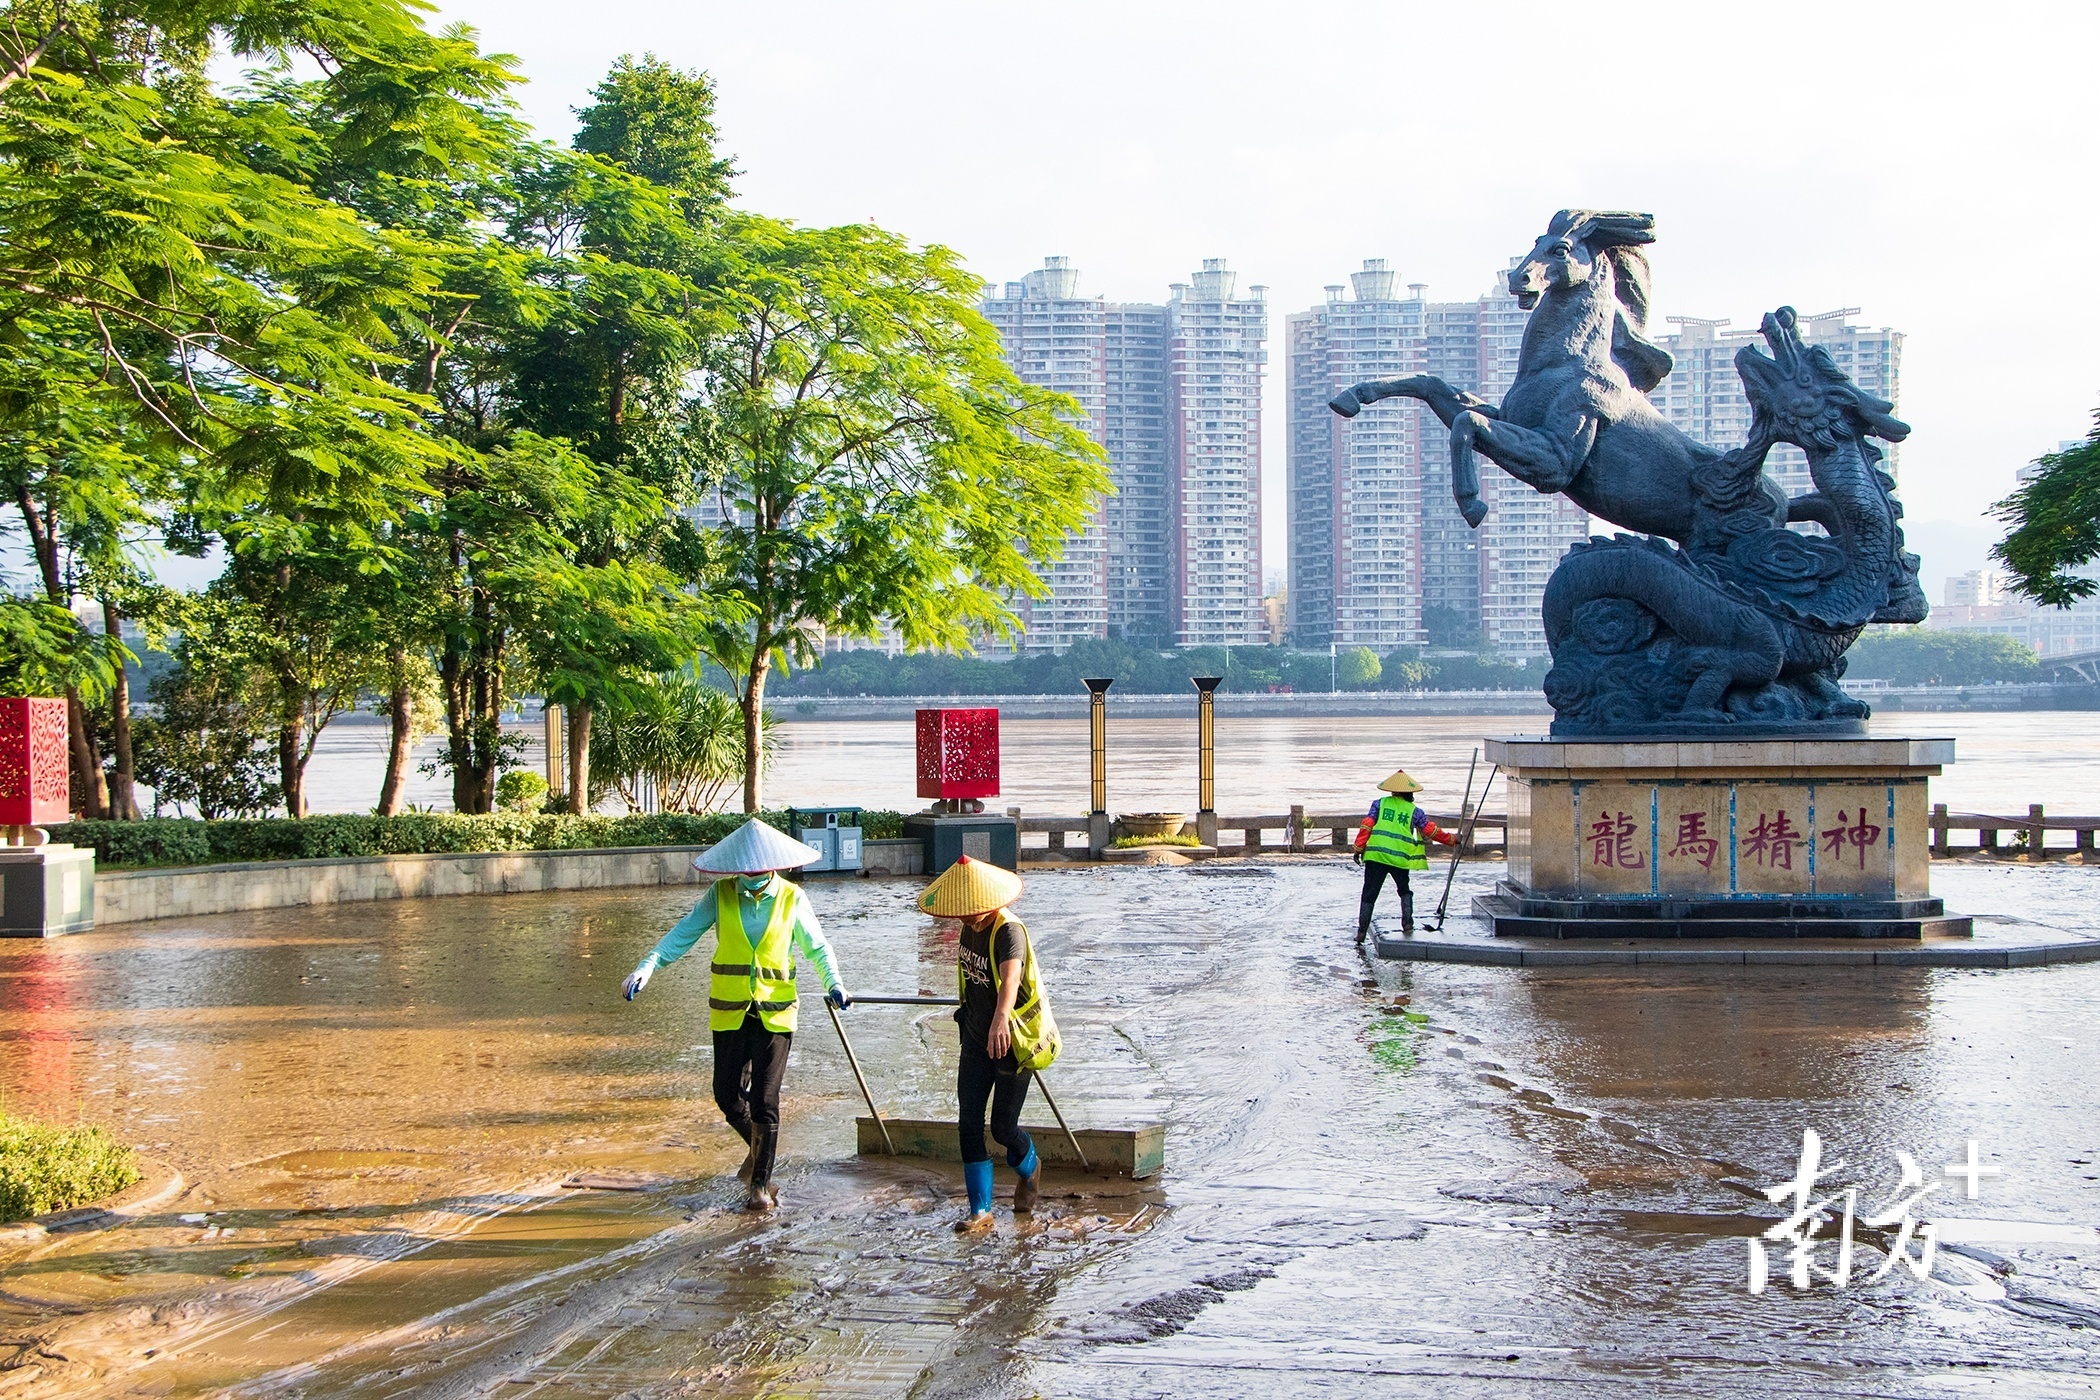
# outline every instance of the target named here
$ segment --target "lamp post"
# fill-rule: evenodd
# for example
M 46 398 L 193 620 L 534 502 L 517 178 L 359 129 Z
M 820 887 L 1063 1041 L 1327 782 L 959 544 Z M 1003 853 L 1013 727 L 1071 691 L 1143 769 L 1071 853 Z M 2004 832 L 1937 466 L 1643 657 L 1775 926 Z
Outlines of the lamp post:
M 1110 825 L 1106 804 L 1106 731 L 1105 698 L 1114 678 L 1085 678 L 1083 682 L 1090 692 L 1091 808 L 1089 815 L 1089 854 L 1098 859 L 1108 848 Z
M 1199 769 L 1199 809 L 1197 819 L 1197 839 L 1206 846 L 1215 846 L 1217 822 L 1214 775 L 1215 753 L 1215 720 L 1214 693 L 1223 678 L 1215 676 L 1191 677 L 1199 693 L 1198 727 Z

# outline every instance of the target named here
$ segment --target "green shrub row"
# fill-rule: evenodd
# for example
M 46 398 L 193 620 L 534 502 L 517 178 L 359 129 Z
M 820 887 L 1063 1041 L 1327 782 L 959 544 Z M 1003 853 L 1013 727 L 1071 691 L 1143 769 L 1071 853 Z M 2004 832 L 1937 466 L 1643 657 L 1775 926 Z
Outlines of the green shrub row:
M 87 1126 L 65 1128 L 46 1125 L 0 1110 L 0 1224 L 86 1204 L 109 1196 L 137 1182 L 141 1176 L 133 1150 L 115 1141 L 103 1128 Z
M 135 821 L 80 821 L 49 827 L 52 840 L 96 849 L 98 864 L 107 867 L 181 866 L 223 862 L 342 858 L 381 855 L 708 845 L 723 838 L 745 821 L 742 814 L 569 815 L 410 813 L 392 816 L 344 815 L 206 821 L 188 818 L 151 818 Z M 864 840 L 889 839 L 902 835 L 902 814 L 869 810 L 862 815 Z M 762 817 L 784 831 L 788 825 L 785 811 L 767 811 Z

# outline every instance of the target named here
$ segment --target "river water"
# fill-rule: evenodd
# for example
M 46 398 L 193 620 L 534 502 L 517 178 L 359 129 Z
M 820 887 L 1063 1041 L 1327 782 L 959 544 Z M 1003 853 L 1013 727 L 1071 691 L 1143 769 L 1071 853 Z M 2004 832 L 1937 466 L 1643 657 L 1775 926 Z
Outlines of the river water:
M 1311 812 L 1344 811 L 1367 804 L 1376 781 L 1402 766 L 1426 784 L 1432 808 L 1456 807 L 1471 756 L 1483 737 L 1541 731 L 1544 722 L 1509 717 L 1233 718 L 1228 712 L 1217 723 L 1217 802 L 1226 814 L 1276 814 L 1302 802 Z M 2065 814 L 2100 814 L 2100 710 L 1877 715 L 1871 723 L 1876 734 L 1956 738 L 1957 763 L 1933 784 L 1933 798 L 1957 810 L 2023 814 L 2032 802 Z M 916 810 L 913 727 L 909 721 L 783 722 L 768 786 L 768 805 L 854 806 L 891 810 Z M 1191 810 L 1197 805 L 1194 720 L 1117 719 L 1111 706 L 1108 801 L 1112 811 Z M 1086 720 L 1014 720 L 1002 724 L 1002 794 L 995 805 L 1062 815 L 1087 811 L 1089 804 Z M 316 811 L 369 811 L 383 774 L 385 731 L 373 724 L 339 724 L 325 732 L 309 768 Z M 418 775 L 410 800 L 449 808 L 449 790 L 437 776 Z M 535 725 L 518 728 L 534 744 L 526 759 L 536 771 L 544 765 Z
M 954 1168 L 852 1155 L 856 1090 L 826 1019 L 807 1006 L 789 1078 L 782 1211 L 760 1222 L 734 1212 L 736 1143 L 708 1103 L 704 971 L 696 959 L 666 970 L 629 1006 L 619 980 L 692 895 L 657 889 L 325 907 L 132 925 L 50 942 L 0 942 L 0 1091 L 12 1107 L 101 1122 L 183 1172 L 189 1193 L 133 1224 L 0 1258 L 0 1396 L 963 1396 L 1162 1397 L 1274 1395 L 2087 1396 L 2100 1369 L 2100 965 L 2001 971 L 1794 967 L 1534 969 L 1367 964 L 1349 943 L 1356 881 L 1345 862 L 1287 857 L 1179 868 L 1032 871 L 1021 907 L 1035 933 L 1068 1047 L 1050 1078 L 1075 1125 L 1165 1124 L 1166 1172 L 1142 1186 L 1053 1172 L 1034 1228 L 963 1241 L 946 1229 L 961 1201 Z M 1849 1287 L 1792 1287 L 1782 1246 L 1766 1293 L 1748 1291 L 1749 1239 L 1779 1215 L 1760 1190 L 1788 1180 L 1810 1127 L 1843 1165 L 1819 1189 L 1861 1188 L 1860 1216 L 1897 1191 L 1899 1151 L 1918 1162 L 1944 1243 L 1928 1276 L 1881 1268 L 1891 1233 L 1864 1230 Z M 955 928 L 915 914 L 904 881 L 812 882 L 850 986 L 872 993 L 952 986 Z M 845 1019 L 886 1111 L 933 1118 L 951 1112 L 955 1030 L 938 1012 L 858 1006 Z M 2091 928 L 2100 918 L 2100 869 L 1936 865 L 1935 884 L 1955 907 Z M 1942 1171 L 1974 1143 L 1985 1167 L 1976 1197 Z M 641 1192 L 562 1188 L 585 1171 L 631 1173 Z M 1468 866 L 1458 907 L 1495 872 Z

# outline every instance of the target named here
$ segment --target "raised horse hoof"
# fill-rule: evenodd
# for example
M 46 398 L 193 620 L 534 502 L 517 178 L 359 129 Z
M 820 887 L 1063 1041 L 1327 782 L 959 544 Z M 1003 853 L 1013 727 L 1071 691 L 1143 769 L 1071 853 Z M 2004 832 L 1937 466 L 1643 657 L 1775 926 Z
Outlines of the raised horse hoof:
M 1458 503 L 1461 512 L 1469 527 L 1477 528 L 1485 520 L 1489 509 L 1483 501 L 1476 497 L 1464 500 Z
M 952 1230 L 959 1235 L 981 1235 L 991 1232 L 994 1227 L 994 1217 L 990 1211 L 968 1213 L 956 1222 Z
M 1343 391 L 1330 400 L 1328 405 L 1333 412 L 1345 418 L 1352 418 L 1358 415 L 1364 406 L 1354 387 Z

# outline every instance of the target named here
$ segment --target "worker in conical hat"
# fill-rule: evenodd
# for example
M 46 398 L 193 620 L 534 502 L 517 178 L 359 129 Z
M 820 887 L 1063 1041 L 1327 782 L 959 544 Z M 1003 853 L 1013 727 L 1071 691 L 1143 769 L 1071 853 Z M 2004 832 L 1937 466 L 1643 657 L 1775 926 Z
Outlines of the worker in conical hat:
M 748 1151 L 737 1175 L 748 1183 L 746 1210 L 766 1212 L 779 1204 L 772 1177 L 778 1145 L 781 1091 L 797 1017 L 796 956 L 817 966 L 831 1004 L 841 1009 L 851 1005 L 836 972 L 834 957 L 807 895 L 780 873 L 818 860 L 822 853 L 755 818 L 695 858 L 693 868 L 717 876 L 695 907 L 644 957 L 624 984 L 625 999 L 632 1001 L 658 969 L 681 959 L 710 927 L 717 931 L 709 988 L 714 1098 L 727 1123 L 747 1142 Z
M 986 1110 L 989 1102 L 991 1138 L 1005 1148 L 1008 1163 L 1017 1176 L 1012 1205 L 1017 1216 L 1032 1214 L 1040 1193 L 1040 1162 L 1031 1138 L 1020 1126 L 1020 1116 L 1034 1072 L 1055 1060 L 1060 1039 L 1044 995 L 1028 931 L 1008 908 L 1022 894 L 1023 881 L 1011 871 L 964 856 L 924 890 L 919 901 L 923 911 L 963 922 L 958 944 L 958 984 L 961 1003 L 955 1015 L 961 1040 L 957 1082 L 959 1135 L 968 1205 L 955 1227 L 957 1233 L 979 1233 L 992 1229 L 993 1168 L 986 1142 Z
M 1427 868 L 1425 839 L 1449 846 L 1458 839 L 1428 819 L 1415 802 L 1421 785 L 1403 770 L 1397 770 L 1377 786 L 1388 795 L 1374 800 L 1356 835 L 1354 860 L 1364 869 L 1356 942 L 1361 945 L 1368 935 L 1382 884 L 1390 877 L 1400 893 L 1403 933 L 1413 934 L 1413 899 L 1408 872 Z

